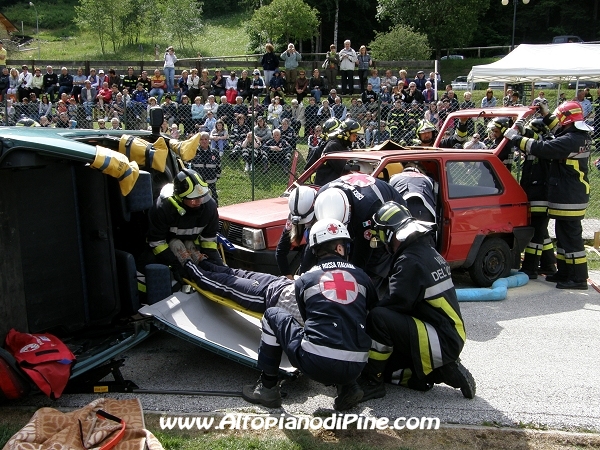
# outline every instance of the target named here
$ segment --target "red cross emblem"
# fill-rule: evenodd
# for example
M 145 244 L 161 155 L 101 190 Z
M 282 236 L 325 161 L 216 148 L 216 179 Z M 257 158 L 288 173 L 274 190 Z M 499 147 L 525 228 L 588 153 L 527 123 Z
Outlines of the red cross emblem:
M 343 304 L 349 304 L 355 301 L 358 295 L 358 286 L 356 280 L 349 272 L 341 271 L 332 271 L 330 272 L 326 272 L 321 278 L 320 282 L 321 292 L 328 300 Z
M 334 234 L 338 234 L 339 230 L 339 226 L 333 223 L 330 223 L 327 227 L 327 231 L 331 234 L 336 235 Z
M 342 181 L 348 184 L 359 187 L 364 187 L 369 186 L 375 184 L 375 178 L 369 175 L 360 173 L 351 174 L 341 177 Z

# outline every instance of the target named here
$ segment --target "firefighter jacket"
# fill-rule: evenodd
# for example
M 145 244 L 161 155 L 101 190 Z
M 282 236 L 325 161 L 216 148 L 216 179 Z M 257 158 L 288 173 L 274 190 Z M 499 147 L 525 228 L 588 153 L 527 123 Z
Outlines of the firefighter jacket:
M 173 184 L 164 186 L 155 204 L 148 212 L 149 228 L 147 234 L 147 242 L 160 263 L 176 267 L 180 264 L 168 245 L 169 241 L 175 238 L 185 241 L 192 240 L 200 250 L 212 260 L 221 265 L 221 259 L 217 250 L 217 234 L 219 227 L 219 220 L 216 202 L 211 199 L 197 208 L 189 208 L 184 205 L 179 197 L 173 195 Z
M 429 245 L 429 238 L 425 235 L 403 244 L 393 256 L 393 264 L 389 280 L 389 297 L 381 299 L 378 305 L 412 317 L 415 325 L 410 327 L 411 352 L 415 368 L 422 370 L 425 376 L 435 368 L 457 360 L 464 345 L 466 337 L 465 329 L 460 310 L 448 263 L 436 250 Z
M 541 159 L 531 154 L 525 153 L 522 169 L 521 179 L 520 183 L 527 195 L 529 201 L 531 215 L 537 215 L 546 216 L 548 208 L 548 181 L 550 166 L 550 159 Z M 541 139 L 532 129 L 525 129 L 525 137 L 532 137 L 536 139 Z
M 368 276 L 361 270 L 339 256 L 332 256 L 323 259 L 309 271 L 295 281 L 295 292 L 300 313 L 305 322 L 302 348 L 307 352 L 334 359 L 351 362 L 367 362 L 371 339 L 367 334 L 365 326 L 367 313 L 375 304 L 377 300 L 375 289 Z
M 315 184 L 321 186 L 340 177 L 344 172 L 347 160 L 332 160 L 327 161 L 318 168 L 315 175 Z M 333 137 L 326 141 L 322 151 L 322 155 L 325 155 L 329 153 L 340 152 L 349 152 L 352 150 L 347 146 L 350 142 L 337 137 Z
M 537 141 L 532 138 L 521 137 L 515 140 L 520 149 L 545 160 L 550 159 L 550 170 L 548 180 L 548 217 L 563 220 L 583 220 L 589 202 L 590 188 L 588 177 L 588 169 L 589 149 L 591 141 L 589 133 L 572 126 L 556 134 L 555 139 L 548 141 Z
M 384 181 L 362 173 L 356 173 L 343 176 L 323 186 L 319 192 L 324 191 L 328 188 L 336 187 L 344 191 L 348 198 L 351 212 L 348 230 L 353 240 L 353 246 L 350 257 L 351 262 L 364 270 L 370 275 L 374 275 L 385 278 L 389 272 L 391 257 L 383 247 L 371 248 L 370 243 L 371 235 L 370 231 L 372 216 L 385 202 L 394 201 L 402 205 L 406 205 L 405 201 L 397 191 Z
M 189 167 L 197 172 L 207 184 L 215 184 L 221 175 L 221 159 L 218 150 L 214 149 L 205 149 L 198 148 L 195 156 L 189 163 Z
M 398 174 L 391 177 L 389 184 L 400 193 L 404 200 L 414 197 L 420 198 L 427 210 L 431 213 L 434 218 L 436 217 L 436 187 L 432 179 L 415 168 L 409 167 Z

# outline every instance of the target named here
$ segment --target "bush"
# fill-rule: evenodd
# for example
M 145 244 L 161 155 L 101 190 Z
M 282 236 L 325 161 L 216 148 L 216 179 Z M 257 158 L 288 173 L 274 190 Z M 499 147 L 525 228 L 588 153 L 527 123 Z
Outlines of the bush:
M 396 60 L 422 60 L 429 59 L 431 51 L 426 35 L 421 33 L 415 32 L 411 27 L 401 24 L 395 26 L 385 33 L 377 33 L 374 40 L 370 44 L 371 54 L 374 59 L 385 60 L 389 61 Z

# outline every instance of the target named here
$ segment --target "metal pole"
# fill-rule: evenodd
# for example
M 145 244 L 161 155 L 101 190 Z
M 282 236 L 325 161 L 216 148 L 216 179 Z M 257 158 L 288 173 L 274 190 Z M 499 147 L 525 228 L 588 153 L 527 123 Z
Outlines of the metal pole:
M 514 6 L 513 21 L 512 38 L 511 51 L 514 51 L 515 37 L 516 21 L 517 5 L 518 0 L 513 0 Z
M 39 34 L 39 19 L 38 15 L 37 8 L 33 2 L 29 2 L 30 6 L 34 7 L 35 12 L 36 16 L 36 32 L 38 43 L 38 61 L 41 60 L 41 52 Z

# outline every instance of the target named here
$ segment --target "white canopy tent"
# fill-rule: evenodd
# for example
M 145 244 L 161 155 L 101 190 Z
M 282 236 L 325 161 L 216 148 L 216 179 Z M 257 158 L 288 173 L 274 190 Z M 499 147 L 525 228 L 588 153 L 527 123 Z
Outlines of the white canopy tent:
M 507 83 L 524 83 L 541 81 L 556 82 L 565 82 L 579 80 L 587 80 L 600 81 L 600 44 L 591 44 L 569 43 L 567 44 L 544 44 L 540 45 L 522 44 L 517 47 L 509 54 L 500 60 L 490 64 L 474 66 L 468 76 L 468 82 L 486 82 L 495 81 Z

